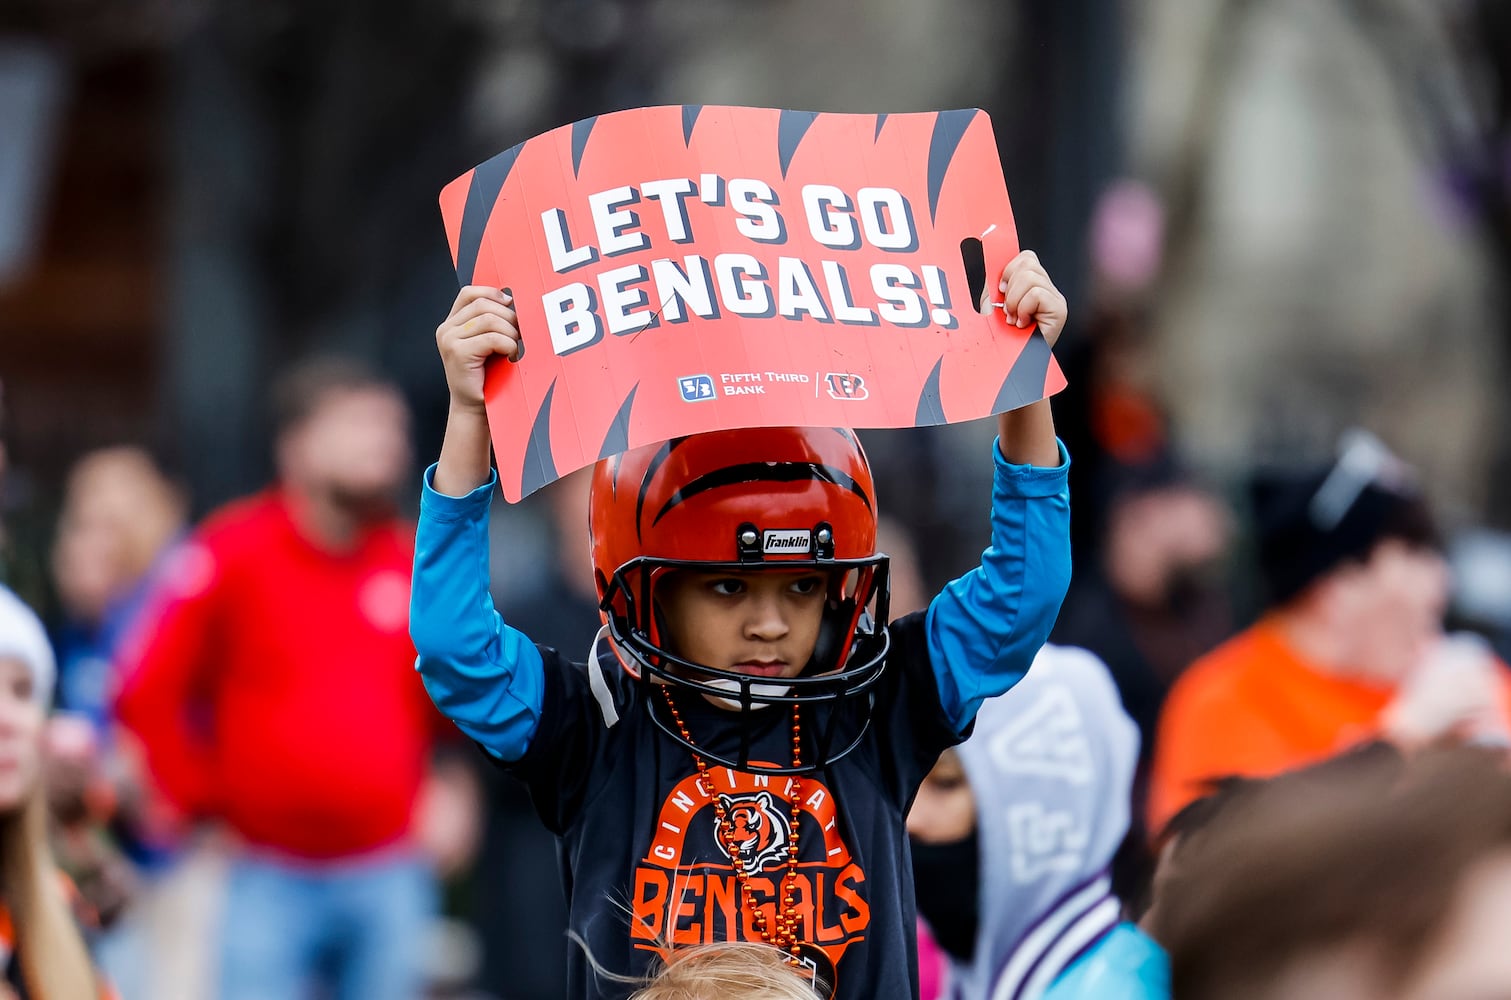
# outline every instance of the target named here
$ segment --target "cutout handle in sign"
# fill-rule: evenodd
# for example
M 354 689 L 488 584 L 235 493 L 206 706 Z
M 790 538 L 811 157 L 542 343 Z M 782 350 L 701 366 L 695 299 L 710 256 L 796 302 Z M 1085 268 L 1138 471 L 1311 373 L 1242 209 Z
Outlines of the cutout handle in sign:
M 960 248 L 965 275 L 970 289 L 970 299 L 979 313 L 987 313 L 985 293 L 986 285 L 986 270 L 982 240 L 977 237 L 968 237 L 960 242 Z

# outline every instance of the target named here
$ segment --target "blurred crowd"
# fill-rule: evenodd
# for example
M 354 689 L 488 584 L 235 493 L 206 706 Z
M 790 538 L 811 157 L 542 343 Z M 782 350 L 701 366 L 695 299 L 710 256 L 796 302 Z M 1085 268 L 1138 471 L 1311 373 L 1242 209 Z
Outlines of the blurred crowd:
M 974 736 L 938 764 L 909 818 L 921 919 L 923 1000 L 1040 996 L 1425 998 L 1511 996 L 1502 932 L 1511 905 L 1511 424 L 1504 399 L 1511 349 L 1511 8 L 1495 1 L 1295 0 L 1280 3 L 1077 0 L 1046 6 L 956 1 L 802 5 L 583 0 L 560 4 L 392 3 L 381 33 L 358 4 L 125 6 L 27 0 L 0 18 L 0 210 L 0 746 L 0 985 L 74 954 L 68 916 L 121 1000 L 304 996 L 543 1000 L 563 995 L 565 912 L 554 849 L 525 794 L 434 712 L 416 676 L 406 627 L 418 456 L 434 450 L 444 398 L 429 328 L 454 291 L 433 200 L 441 185 L 485 155 L 547 127 L 616 107 L 687 101 L 874 111 L 977 104 L 993 112 L 1023 244 L 1038 248 L 1072 300 L 1056 419 L 1071 455 L 1075 581 L 1031 678 L 983 713 Z M 159 199 L 159 328 L 124 362 L 99 345 L 120 337 L 65 258 L 95 216 L 58 237 L 43 208 L 81 170 L 41 118 L 134 57 L 168 78 Z M 914 609 L 976 558 L 977 426 L 864 432 L 886 509 L 894 615 Z M 587 480 L 579 474 L 493 516 L 497 605 L 540 642 L 582 657 L 601 624 L 587 552 Z M 66 877 L 60 892 L 38 873 L 43 843 Z M 92 324 L 84 352 L 52 302 Z M 84 995 L 65 975 L 44 996 Z
M 1450 625 L 1451 563 L 1418 474 L 1368 432 L 1354 431 L 1325 464 L 1295 463 L 1256 471 L 1249 503 L 1263 604 L 1243 627 L 1217 568 L 1233 543 L 1238 516 L 1168 457 L 1123 473 L 1108 498 L 1099 562 L 1084 566 L 1054 635 L 1024 682 L 983 709 L 972 737 L 935 767 L 909 815 L 926 996 L 1489 996 L 1511 984 L 1496 932 L 1511 903 L 1511 675 L 1489 630 Z M 552 844 L 519 786 L 473 754 L 433 710 L 414 673 L 406 625 L 411 532 L 401 513 L 410 471 L 408 410 L 391 380 L 352 359 L 319 358 L 293 367 L 274 385 L 276 479 L 191 526 L 183 490 L 142 447 L 112 446 L 80 456 L 70 474 L 49 552 L 59 611 L 49 631 L 7 591 L 0 612 L 0 668 L 20 663 L 32 680 L 7 689 L 0 813 L 36 802 L 78 921 L 110 987 L 122 997 L 296 996 L 322 978 L 336 996 L 560 997 L 565 918 Z M 582 572 L 588 484 L 577 473 L 528 502 L 549 526 L 537 581 L 500 587 L 504 613 L 559 649 L 587 649 L 599 625 L 592 580 Z M 928 593 L 913 532 L 893 517 L 879 529 L 891 562 L 893 613 L 923 608 Z M 1106 937 L 1092 962 L 1078 951 Z

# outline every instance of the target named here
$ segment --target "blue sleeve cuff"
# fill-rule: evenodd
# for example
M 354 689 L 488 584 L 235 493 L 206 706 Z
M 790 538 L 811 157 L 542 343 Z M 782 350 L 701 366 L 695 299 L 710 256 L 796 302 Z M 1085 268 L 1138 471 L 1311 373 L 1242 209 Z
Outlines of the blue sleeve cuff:
M 433 481 L 438 462 L 427 467 L 422 477 L 421 510 L 423 516 L 442 522 L 449 522 L 476 517 L 480 509 L 487 508 L 490 504 L 498 482 L 496 470 L 490 469 L 490 479 L 463 496 L 453 496 L 438 492 L 434 487 Z
M 997 488 L 1004 491 L 1008 496 L 1025 498 L 1054 496 L 1066 489 L 1068 483 L 1069 455 L 1062 441 L 1057 438 L 1056 442 L 1060 460 L 1058 465 L 1050 467 L 1011 463 L 1003 456 L 999 440 L 994 439 L 992 450 L 994 465 L 994 479 Z

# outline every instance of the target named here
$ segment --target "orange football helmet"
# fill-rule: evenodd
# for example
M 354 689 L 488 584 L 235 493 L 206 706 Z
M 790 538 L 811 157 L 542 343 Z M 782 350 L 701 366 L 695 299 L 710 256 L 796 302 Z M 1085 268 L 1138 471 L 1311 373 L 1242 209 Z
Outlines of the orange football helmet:
M 677 741 L 726 766 L 777 773 L 807 772 L 837 759 L 857 746 L 869 722 L 873 685 L 879 679 L 890 644 L 887 622 L 887 556 L 876 552 L 876 500 L 869 464 L 854 433 L 846 429 L 777 427 L 719 431 L 677 438 L 598 462 L 591 487 L 590 533 L 601 612 L 621 663 L 632 676 L 709 696 L 747 713 L 772 705 L 832 705 L 810 763 L 794 769 L 750 764 L 743 740 L 740 759 L 727 759 L 703 746 L 693 747 L 657 709 L 661 698 L 645 699 L 657 724 Z M 668 572 L 684 568 L 707 572 L 806 568 L 828 571 L 829 583 L 818 640 L 812 659 L 798 676 L 779 681 L 689 662 L 666 648 L 656 605 L 656 586 Z

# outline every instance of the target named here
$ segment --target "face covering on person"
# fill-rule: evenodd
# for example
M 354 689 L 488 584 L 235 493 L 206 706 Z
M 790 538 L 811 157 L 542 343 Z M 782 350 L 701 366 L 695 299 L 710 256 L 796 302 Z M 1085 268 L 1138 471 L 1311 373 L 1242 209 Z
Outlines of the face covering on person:
M 972 959 L 978 923 L 980 868 L 978 834 L 974 828 L 963 840 L 938 844 L 929 844 L 910 838 L 918 911 L 927 922 L 941 948 L 957 960 L 967 962 Z

